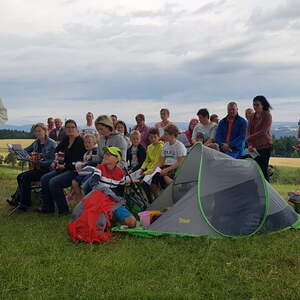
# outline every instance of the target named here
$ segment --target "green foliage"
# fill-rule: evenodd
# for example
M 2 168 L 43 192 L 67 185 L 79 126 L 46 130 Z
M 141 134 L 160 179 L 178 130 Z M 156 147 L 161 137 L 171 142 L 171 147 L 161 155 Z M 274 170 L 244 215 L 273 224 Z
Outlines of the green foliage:
M 5 159 L 3 155 L 0 155 L 0 164 L 1 166 L 4 162 L 4 158 Z
M 1 129 L 0 132 L 0 139 L 33 139 L 34 137 L 34 136 L 33 132 L 29 132 L 17 130 Z
M 273 139 L 273 147 L 272 156 L 277 157 L 293 157 L 295 158 L 300 157 L 300 156 L 299 152 L 293 149 L 293 147 L 297 142 L 297 138 L 293 136 L 289 136 L 285 137 L 282 137 L 278 139 L 274 138 Z
M 4 163 L 9 164 L 13 165 L 12 166 L 12 167 L 16 167 L 15 166 L 17 162 L 17 160 L 15 154 L 14 154 L 10 152 L 5 158 L 4 161 Z
M 271 183 L 282 184 L 296 184 L 300 186 L 300 168 L 277 167 L 276 167 L 275 165 L 273 175 L 271 178 Z

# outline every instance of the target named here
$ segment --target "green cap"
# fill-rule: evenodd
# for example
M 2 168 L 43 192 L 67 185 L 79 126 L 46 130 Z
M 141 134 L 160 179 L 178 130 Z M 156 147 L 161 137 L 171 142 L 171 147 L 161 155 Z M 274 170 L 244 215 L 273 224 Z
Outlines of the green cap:
M 122 154 L 121 151 L 118 147 L 113 147 L 114 146 L 110 147 L 103 147 L 103 151 L 104 153 L 108 153 L 118 158 L 119 162 L 122 158 Z

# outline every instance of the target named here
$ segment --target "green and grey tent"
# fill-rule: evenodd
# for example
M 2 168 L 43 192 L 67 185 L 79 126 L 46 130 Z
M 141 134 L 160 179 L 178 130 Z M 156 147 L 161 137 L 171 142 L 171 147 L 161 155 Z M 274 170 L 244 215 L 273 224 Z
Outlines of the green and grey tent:
M 128 232 L 145 236 L 167 234 L 171 234 L 191 236 L 229 236 L 227 237 L 250 235 L 258 233 L 278 231 L 288 228 L 300 228 L 299 216 L 294 210 L 273 188 L 265 179 L 257 163 L 253 160 L 246 160 L 234 159 L 222 153 L 197 143 L 190 151 L 177 173 L 174 182 L 165 189 L 148 210 L 168 210 L 147 228 L 128 229 Z

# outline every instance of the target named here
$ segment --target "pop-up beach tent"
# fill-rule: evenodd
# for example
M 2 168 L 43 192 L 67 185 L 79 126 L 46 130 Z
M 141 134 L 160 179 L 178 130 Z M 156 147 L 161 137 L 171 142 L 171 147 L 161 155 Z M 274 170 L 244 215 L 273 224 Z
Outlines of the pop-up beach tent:
M 197 143 L 190 151 L 177 173 L 174 182 L 165 189 L 148 210 L 168 210 L 148 227 L 125 230 L 131 233 L 141 235 L 152 235 L 171 234 L 191 236 L 234 236 L 251 235 L 257 233 L 278 231 L 288 228 L 300 228 L 299 217 L 292 207 L 279 195 L 265 179 L 257 163 L 253 160 L 244 160 L 234 159 L 222 153 Z

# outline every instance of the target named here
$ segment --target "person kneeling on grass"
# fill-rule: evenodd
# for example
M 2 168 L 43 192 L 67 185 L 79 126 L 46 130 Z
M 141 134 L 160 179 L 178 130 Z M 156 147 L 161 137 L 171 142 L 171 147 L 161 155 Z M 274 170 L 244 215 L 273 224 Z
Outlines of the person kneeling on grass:
M 160 173 L 155 174 L 152 180 L 152 191 L 156 197 L 158 196 L 159 190 L 159 186 L 164 188 L 168 185 L 174 181 L 175 173 L 177 169 L 183 160 L 185 155 L 186 155 L 187 151 L 184 145 L 179 141 L 176 138 L 179 133 L 178 129 L 175 125 L 171 124 L 164 129 L 164 139 L 166 142 L 162 150 L 161 155 L 160 161 L 158 165 L 161 169 Z
M 104 147 L 103 150 L 104 153 L 103 162 L 95 168 L 91 167 L 84 168 L 83 170 L 89 168 L 94 170 L 91 181 L 93 188 L 91 192 L 83 198 L 83 200 L 74 208 L 72 216 L 73 221 L 67 225 L 67 230 L 73 241 L 82 241 L 91 243 L 98 242 L 102 242 L 108 239 L 111 235 L 109 229 L 111 220 L 113 215 L 122 223 L 131 228 L 136 227 L 136 219 L 122 204 L 126 201 L 122 197 L 123 195 L 125 179 L 123 170 L 117 166 L 122 157 L 122 154 L 120 149 L 116 147 Z

